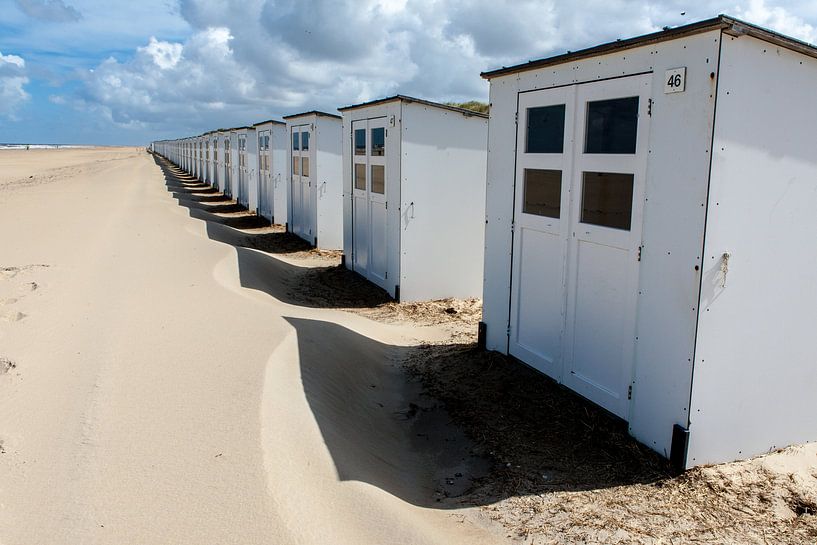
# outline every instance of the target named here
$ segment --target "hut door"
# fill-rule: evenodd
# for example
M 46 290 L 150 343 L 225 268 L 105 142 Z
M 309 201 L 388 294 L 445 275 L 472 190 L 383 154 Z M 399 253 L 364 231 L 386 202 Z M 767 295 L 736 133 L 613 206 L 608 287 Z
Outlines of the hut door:
M 270 170 L 270 152 L 269 147 L 270 131 L 262 131 L 258 133 L 258 170 L 259 174 L 258 179 L 259 213 L 265 218 L 272 219 L 272 186 Z
M 510 352 L 622 418 L 628 417 L 628 391 L 632 378 L 638 267 L 645 180 L 650 91 L 649 74 L 520 94 L 519 99 L 511 313 L 509 343 Z
M 646 169 L 651 74 L 577 86 L 577 108 L 568 264 L 567 322 L 565 350 L 564 383 L 581 394 L 624 419 L 628 417 L 628 390 L 632 382 L 639 255 Z
M 292 143 L 291 166 L 292 177 L 291 184 L 292 206 L 292 229 L 295 234 L 308 241 L 314 243 L 312 223 L 312 205 L 314 201 L 311 194 L 311 180 L 310 149 L 311 145 L 310 138 L 311 134 L 309 125 L 292 126 Z
M 232 176 L 231 145 L 231 141 L 229 136 L 224 137 L 224 186 L 223 191 L 227 196 L 232 196 Z
M 565 296 L 564 277 L 572 160 L 574 102 L 575 88 L 566 87 L 523 94 L 519 96 L 517 160 L 514 224 L 513 272 L 509 348 L 511 353 L 546 374 L 558 380 L 561 375 Z
M 246 157 L 246 135 L 239 135 L 238 140 L 238 194 L 237 199 L 239 203 L 246 206 L 248 203 L 248 181 Z
M 217 138 L 213 138 L 213 187 L 218 189 L 219 185 L 219 161 L 218 146 L 218 142 Z
M 386 226 L 386 148 L 385 144 L 386 118 L 377 118 L 353 122 L 353 173 L 353 269 L 375 283 L 387 290 L 388 267 L 388 254 Z
M 352 262 L 353 270 L 368 278 L 369 255 L 368 186 L 368 167 L 367 120 L 352 122 L 352 169 L 352 204 L 353 240 Z

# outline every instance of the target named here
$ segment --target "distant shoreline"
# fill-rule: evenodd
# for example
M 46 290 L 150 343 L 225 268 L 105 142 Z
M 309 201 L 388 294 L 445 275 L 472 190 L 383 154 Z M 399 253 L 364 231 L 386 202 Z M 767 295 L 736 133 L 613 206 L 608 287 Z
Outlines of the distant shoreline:
M 17 150 L 34 149 L 75 149 L 96 148 L 101 146 L 89 145 L 74 145 L 52 144 L 28 144 L 6 143 L 0 143 L 0 150 L 7 149 Z

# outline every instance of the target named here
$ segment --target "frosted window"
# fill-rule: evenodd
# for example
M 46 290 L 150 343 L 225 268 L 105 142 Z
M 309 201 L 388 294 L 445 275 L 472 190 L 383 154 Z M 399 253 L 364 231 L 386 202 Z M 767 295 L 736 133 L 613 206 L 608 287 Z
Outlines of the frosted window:
M 385 192 L 385 167 L 381 165 L 371 165 L 371 193 L 384 194 Z
M 355 189 L 362 190 L 366 190 L 366 164 L 356 163 L 354 168 L 355 180 L 354 185 Z
M 523 213 L 556 218 L 560 218 L 562 172 L 558 170 L 524 169 L 524 190 Z
M 634 174 L 591 172 L 583 172 L 582 202 L 581 222 L 584 223 L 625 230 L 630 230 L 632 209 Z

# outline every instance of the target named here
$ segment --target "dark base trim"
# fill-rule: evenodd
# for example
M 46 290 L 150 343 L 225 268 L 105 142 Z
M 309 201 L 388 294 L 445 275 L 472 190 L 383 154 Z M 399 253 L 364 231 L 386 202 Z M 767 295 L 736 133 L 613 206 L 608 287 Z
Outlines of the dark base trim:
M 480 321 L 478 324 L 478 334 L 477 345 L 480 350 L 486 350 L 487 342 L 487 323 Z
M 689 440 L 689 430 L 677 424 L 673 425 L 672 439 L 670 453 L 670 461 L 673 468 L 680 473 L 686 470 L 687 455 Z

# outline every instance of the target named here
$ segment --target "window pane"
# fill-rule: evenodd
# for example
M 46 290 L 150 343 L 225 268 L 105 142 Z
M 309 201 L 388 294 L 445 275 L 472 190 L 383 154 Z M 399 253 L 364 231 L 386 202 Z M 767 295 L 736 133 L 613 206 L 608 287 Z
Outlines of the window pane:
M 309 158 L 305 155 L 302 159 L 301 175 L 307 177 L 309 176 Z
M 385 194 L 385 167 L 382 165 L 371 165 L 371 193 Z
M 583 176 L 582 203 L 581 222 L 585 223 L 626 230 L 630 230 L 631 226 L 634 174 L 585 172 Z
M 561 186 L 562 172 L 557 170 L 524 169 L 524 194 L 523 209 L 524 213 L 556 218 L 560 218 Z
M 292 163 L 293 175 L 299 175 L 300 161 L 300 157 L 296 156 L 292 156 Z
M 364 164 L 356 163 L 354 166 L 355 181 L 354 188 L 360 190 L 366 190 L 366 165 Z
M 618 99 L 590 102 L 587 106 L 587 119 L 585 153 L 626 154 L 634 154 L 636 150 L 636 144 L 639 96 Z
M 354 149 L 355 155 L 366 155 L 366 142 L 365 129 L 356 129 L 354 132 Z
M 554 105 L 550 106 L 531 108 L 527 110 L 527 130 L 526 153 L 562 153 L 564 144 L 565 116 L 565 105 Z
M 385 152 L 385 128 L 373 128 L 371 132 L 372 143 L 371 144 L 372 148 L 371 153 L 372 156 L 384 156 Z M 373 178 L 373 185 L 374 183 L 374 176 Z
M 309 138 L 310 134 L 307 132 L 302 132 L 301 135 L 301 149 L 304 150 L 308 150 L 309 148 Z
M 297 132 L 293 132 L 292 135 L 292 149 L 295 150 L 299 150 L 299 133 Z

